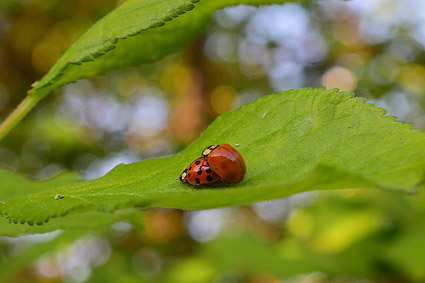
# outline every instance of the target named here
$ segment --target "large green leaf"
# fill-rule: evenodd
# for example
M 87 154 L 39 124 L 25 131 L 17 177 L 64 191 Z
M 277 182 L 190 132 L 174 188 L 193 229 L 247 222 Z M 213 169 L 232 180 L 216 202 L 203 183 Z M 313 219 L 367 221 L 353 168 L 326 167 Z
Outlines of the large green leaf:
M 157 159 L 152 159 L 128 165 L 119 165 L 105 176 L 96 180 L 63 186 L 7 201 L 0 205 L 0 211 L 15 222 L 42 223 L 53 217 L 62 215 L 77 209 L 112 210 L 125 207 L 163 206 L 185 209 L 202 209 L 244 204 L 264 200 L 280 198 L 301 192 L 320 189 L 373 188 L 411 192 L 422 182 L 425 170 L 425 136 L 418 130 L 411 129 L 411 125 L 393 121 L 396 117 L 382 117 L 387 111 L 365 103 L 365 99 L 353 97 L 349 92 L 326 91 L 322 89 L 301 89 L 288 91 L 264 97 L 216 119 L 200 138 L 183 151 L 173 156 Z M 243 181 L 230 187 L 192 189 L 176 180 L 180 173 L 190 162 L 200 155 L 203 148 L 214 143 L 229 143 L 235 146 L 244 157 L 247 165 L 247 173 Z M 66 197 L 57 201 L 53 197 L 59 192 Z

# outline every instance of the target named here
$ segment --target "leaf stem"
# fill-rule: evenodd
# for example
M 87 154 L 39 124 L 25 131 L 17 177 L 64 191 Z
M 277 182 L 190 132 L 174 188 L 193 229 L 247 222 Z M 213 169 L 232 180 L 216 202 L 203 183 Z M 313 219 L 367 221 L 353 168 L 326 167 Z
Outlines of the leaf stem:
M 25 97 L 25 98 L 18 106 L 6 119 L 0 126 L 0 141 L 1 141 L 3 137 L 21 121 L 26 115 L 44 96 L 44 95 L 40 93 L 34 94 L 30 94 Z

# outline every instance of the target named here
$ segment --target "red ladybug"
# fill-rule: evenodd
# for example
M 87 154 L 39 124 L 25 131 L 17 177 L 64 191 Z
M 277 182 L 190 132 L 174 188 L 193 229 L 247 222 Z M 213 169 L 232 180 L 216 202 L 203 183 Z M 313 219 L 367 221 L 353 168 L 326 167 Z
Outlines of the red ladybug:
M 242 181 L 246 172 L 246 167 L 245 162 L 243 158 L 239 152 L 229 144 L 223 144 L 219 145 L 213 145 L 208 147 L 203 150 L 202 154 L 205 159 L 212 170 L 215 173 L 225 182 L 230 183 L 237 183 Z
M 182 173 L 179 178 L 183 183 L 188 183 L 195 186 L 204 185 L 211 185 L 218 184 L 223 182 L 219 176 L 211 170 L 207 162 L 203 156 L 194 160 Z

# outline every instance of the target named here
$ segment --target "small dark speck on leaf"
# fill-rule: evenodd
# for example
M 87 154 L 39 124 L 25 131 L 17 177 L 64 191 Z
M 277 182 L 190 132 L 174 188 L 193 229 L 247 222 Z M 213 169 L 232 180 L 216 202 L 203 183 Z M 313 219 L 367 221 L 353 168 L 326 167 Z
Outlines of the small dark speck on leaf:
M 55 195 L 55 200 L 64 198 L 64 196 L 60 194 L 56 194 L 58 195 Z

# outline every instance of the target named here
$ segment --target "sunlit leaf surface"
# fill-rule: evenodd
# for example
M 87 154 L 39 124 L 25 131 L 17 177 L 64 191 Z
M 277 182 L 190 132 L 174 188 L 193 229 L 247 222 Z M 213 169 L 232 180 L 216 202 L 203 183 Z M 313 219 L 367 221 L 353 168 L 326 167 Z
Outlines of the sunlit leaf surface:
M 378 188 L 406 192 L 412 192 L 422 180 L 425 167 L 425 137 L 419 130 L 412 130 L 410 125 L 394 121 L 395 117 L 382 117 L 387 111 L 365 103 L 365 99 L 353 97 L 349 92 L 326 91 L 322 89 L 302 89 L 288 91 L 264 97 L 216 119 L 200 138 L 179 154 L 159 159 L 152 159 L 128 165 L 119 165 L 104 177 L 92 181 L 60 186 L 37 193 L 9 200 L 0 206 L 0 211 L 14 222 L 42 223 L 53 217 L 60 216 L 79 209 L 95 209 L 107 211 L 125 207 L 161 206 L 185 209 L 202 209 L 244 204 L 283 197 L 309 190 L 355 188 Z M 247 165 L 247 173 L 243 181 L 228 188 L 224 185 L 214 189 L 202 187 L 197 190 L 179 182 L 177 178 L 183 169 L 201 153 L 204 147 L 218 143 L 229 143 L 235 146 L 244 157 Z M 53 198 L 58 193 L 64 195 L 63 200 Z

